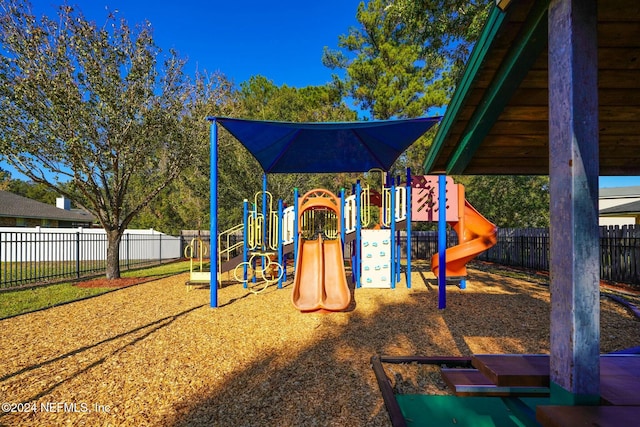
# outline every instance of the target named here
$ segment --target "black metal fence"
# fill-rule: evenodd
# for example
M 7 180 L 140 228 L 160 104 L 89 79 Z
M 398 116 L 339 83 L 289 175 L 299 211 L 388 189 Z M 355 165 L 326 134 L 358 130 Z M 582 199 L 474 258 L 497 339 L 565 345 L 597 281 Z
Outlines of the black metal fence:
M 103 273 L 106 268 L 106 234 L 87 230 L 68 232 L 0 231 L 0 290 L 84 277 Z M 504 265 L 544 271 L 549 271 L 549 229 L 498 229 L 498 241 L 495 246 L 480 254 L 477 259 Z M 640 286 L 640 226 L 609 226 L 600 228 L 601 265 L 601 279 Z M 123 235 L 120 248 L 120 267 L 124 270 L 167 261 L 183 257 L 185 248 L 197 234 L 187 232 L 178 237 L 156 233 L 127 233 Z M 429 260 L 438 251 L 438 237 L 435 231 L 412 232 L 411 241 L 412 260 Z M 447 248 L 456 245 L 458 240 L 455 232 L 449 232 L 447 238 Z M 401 231 L 399 240 L 403 256 L 406 256 L 406 233 Z M 202 244 L 209 246 L 209 234 L 201 231 Z M 242 236 L 234 236 L 231 243 L 235 243 Z
M 38 284 L 78 278 L 104 273 L 106 269 L 106 257 L 107 239 L 105 233 L 88 230 L 67 230 L 58 232 L 26 231 L 0 230 L 0 289 L 9 289 Z M 181 239 L 156 232 L 145 232 L 141 233 L 124 233 L 120 245 L 120 268 L 125 270 L 145 265 L 157 264 L 181 257 Z
M 504 229 L 498 229 L 498 240 L 496 245 L 479 255 L 476 259 L 493 262 L 503 265 L 545 271 L 549 271 L 549 249 L 550 245 L 549 236 L 549 230 L 545 228 L 539 228 L 517 229 L 506 228 Z
M 477 259 L 503 265 L 518 267 L 542 271 L 549 271 L 549 249 L 550 245 L 549 230 L 545 228 L 515 229 L 506 228 L 498 230 L 497 242 L 495 246 L 480 254 Z M 600 226 L 600 237 L 601 259 L 600 263 L 601 279 L 640 286 L 640 226 Z M 437 232 L 412 232 L 411 240 L 412 258 L 430 260 L 433 254 L 437 253 L 438 247 L 437 238 Z M 448 232 L 447 248 L 457 244 L 457 237 L 455 232 Z M 406 254 L 406 235 L 402 233 L 400 239 L 403 254 Z

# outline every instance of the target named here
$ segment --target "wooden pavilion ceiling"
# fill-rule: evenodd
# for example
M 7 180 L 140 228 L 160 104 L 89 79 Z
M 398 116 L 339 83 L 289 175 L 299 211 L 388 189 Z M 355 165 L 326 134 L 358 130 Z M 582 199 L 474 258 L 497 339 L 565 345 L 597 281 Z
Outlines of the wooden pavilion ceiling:
M 459 88 L 457 95 L 458 108 L 450 111 L 450 105 L 436 137 L 433 149 L 425 162 L 427 172 L 462 174 L 549 174 L 548 101 L 547 1 L 514 0 L 495 29 L 491 41 L 484 47 L 474 71 L 473 64 L 467 64 L 467 87 Z M 640 0 L 600 0 L 598 4 L 599 134 L 600 175 L 640 175 Z

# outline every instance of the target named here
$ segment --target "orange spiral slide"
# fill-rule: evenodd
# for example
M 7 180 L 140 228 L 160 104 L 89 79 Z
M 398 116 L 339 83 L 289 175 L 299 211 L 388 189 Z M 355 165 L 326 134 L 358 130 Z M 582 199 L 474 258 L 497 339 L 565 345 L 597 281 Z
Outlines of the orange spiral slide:
M 292 302 L 295 307 L 302 312 L 325 311 L 341 311 L 346 309 L 351 301 L 351 295 L 345 272 L 341 239 L 323 240 L 320 233 L 317 238 L 307 240 L 301 237 L 299 240 L 294 285 L 292 295 Z M 299 216 L 301 217 L 305 210 L 314 209 L 328 209 L 334 211 L 339 219 L 340 207 L 337 197 L 326 190 L 312 190 L 303 196 L 300 203 Z
M 497 241 L 497 230 L 496 226 L 479 213 L 464 197 L 464 187 L 458 183 L 459 210 L 459 221 L 454 223 L 449 223 L 458 234 L 459 244 L 446 250 L 446 277 L 463 277 L 467 275 L 466 264 L 479 254 L 495 245 Z M 431 267 L 432 272 L 438 277 L 439 271 L 439 259 L 438 252 L 432 256 Z

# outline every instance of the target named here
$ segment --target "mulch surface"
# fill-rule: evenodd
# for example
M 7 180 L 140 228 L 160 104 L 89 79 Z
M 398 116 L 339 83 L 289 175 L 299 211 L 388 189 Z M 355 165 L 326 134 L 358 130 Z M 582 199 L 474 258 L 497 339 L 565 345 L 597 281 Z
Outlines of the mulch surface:
M 300 314 L 291 303 L 291 283 L 279 290 L 272 286 L 258 296 L 235 284 L 222 287 L 218 294 L 219 308 L 209 308 L 209 288 L 199 287 L 186 291 L 187 274 L 151 281 L 92 298 L 0 321 L 0 394 L 4 403 L 0 425 L 15 426 L 314 426 L 391 426 L 370 362 L 371 355 L 467 356 L 476 353 L 549 353 L 549 287 L 540 284 L 471 269 L 466 291 L 451 286 L 447 290 L 447 310 L 437 310 L 438 288 L 426 272 L 413 272 L 411 290 L 401 283 L 394 289 L 355 289 L 353 306 L 347 312 L 327 314 Z M 608 352 L 640 345 L 639 320 L 625 308 L 607 298 L 601 298 L 601 352 Z M 429 372 L 412 373 L 399 367 L 388 372 L 396 388 L 447 391 Z
M 138 284 L 143 283 L 150 280 L 149 278 L 138 278 L 132 277 L 130 278 L 109 279 L 103 278 L 95 279 L 79 282 L 75 286 L 82 288 L 121 288 Z
M 524 273 L 528 275 L 533 279 L 538 278 L 543 282 L 549 282 L 549 272 L 533 270 L 524 268 L 503 266 L 490 262 L 474 260 L 472 265 L 482 270 L 486 270 L 489 268 L 493 268 L 497 270 L 510 271 L 518 273 Z M 640 296 L 640 287 L 624 283 L 603 280 L 599 283 L 601 288 L 632 296 Z

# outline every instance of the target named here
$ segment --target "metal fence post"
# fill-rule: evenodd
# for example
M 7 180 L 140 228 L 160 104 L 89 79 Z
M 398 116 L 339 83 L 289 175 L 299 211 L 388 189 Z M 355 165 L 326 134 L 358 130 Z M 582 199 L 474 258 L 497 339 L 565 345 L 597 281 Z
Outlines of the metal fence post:
M 80 233 L 76 231 L 76 257 L 75 255 L 76 261 L 76 278 L 80 278 L 81 275 L 80 270 Z
M 127 232 L 127 234 L 125 234 L 126 239 L 126 261 L 127 269 L 130 269 L 130 236 Z

